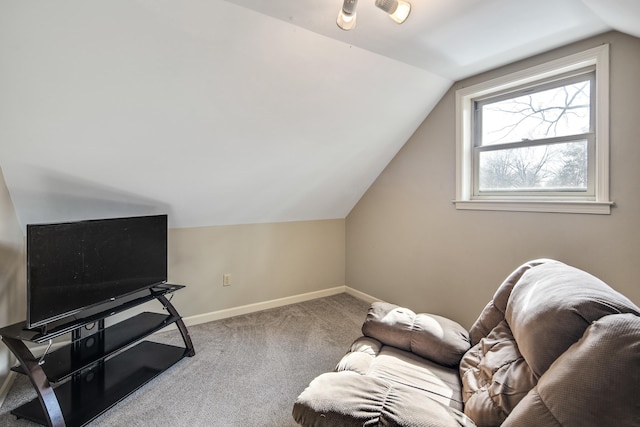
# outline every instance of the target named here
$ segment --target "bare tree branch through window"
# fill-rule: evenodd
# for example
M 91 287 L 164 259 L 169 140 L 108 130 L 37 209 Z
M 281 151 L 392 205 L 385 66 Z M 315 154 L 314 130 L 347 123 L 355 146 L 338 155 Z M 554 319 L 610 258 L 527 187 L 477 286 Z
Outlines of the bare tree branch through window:
M 587 185 L 588 135 L 592 130 L 591 97 L 592 76 L 584 75 L 581 80 L 559 84 L 536 91 L 524 90 L 509 97 L 503 96 L 478 102 L 476 106 L 479 141 L 477 145 L 479 152 L 479 191 L 586 191 Z

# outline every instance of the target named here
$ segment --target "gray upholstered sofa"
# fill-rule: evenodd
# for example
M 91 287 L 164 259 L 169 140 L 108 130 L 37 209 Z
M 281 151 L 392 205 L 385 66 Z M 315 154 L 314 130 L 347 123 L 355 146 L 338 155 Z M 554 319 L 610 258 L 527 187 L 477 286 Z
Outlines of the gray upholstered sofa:
M 294 403 L 293 417 L 302 426 L 518 426 L 640 426 L 640 309 L 628 299 L 588 273 L 552 260 L 535 260 L 522 265 L 503 282 L 469 331 L 450 319 L 428 314 L 416 314 L 408 309 L 385 303 L 372 303 L 362 329 L 364 336 L 357 339 L 333 372 L 322 374 L 311 382 Z

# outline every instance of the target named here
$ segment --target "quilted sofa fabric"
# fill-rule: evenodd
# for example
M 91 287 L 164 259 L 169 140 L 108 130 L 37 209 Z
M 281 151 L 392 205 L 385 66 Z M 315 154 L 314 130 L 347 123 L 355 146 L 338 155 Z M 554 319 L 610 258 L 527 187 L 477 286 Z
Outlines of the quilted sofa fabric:
M 293 414 L 299 424 L 311 427 L 413 426 L 448 427 L 473 426 L 473 422 L 463 414 L 460 379 L 456 368 L 445 367 L 408 351 L 385 345 L 371 337 L 362 337 L 355 341 L 350 350 L 340 362 L 335 372 L 325 373 L 316 378 L 298 398 L 294 406 Z
M 552 364 L 536 385 L 516 407 L 506 420 L 502 427 L 536 427 L 541 426 L 562 427 L 640 426 L 640 400 L 637 393 L 640 385 L 640 317 L 629 313 L 605 316 L 590 325 L 581 339 L 575 343 Z

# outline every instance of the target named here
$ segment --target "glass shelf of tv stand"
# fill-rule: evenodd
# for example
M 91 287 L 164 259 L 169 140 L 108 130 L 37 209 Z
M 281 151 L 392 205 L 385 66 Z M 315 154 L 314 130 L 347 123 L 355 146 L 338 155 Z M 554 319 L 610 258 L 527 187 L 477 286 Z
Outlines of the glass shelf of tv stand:
M 93 420 L 186 356 L 187 349 L 149 341 L 143 341 L 130 349 L 120 353 L 105 361 L 101 368 L 95 371 L 89 370 L 61 384 L 54 389 L 66 427 L 81 427 Z M 10 412 L 17 417 L 26 419 L 45 426 L 49 425 L 44 410 L 37 397 Z
M 160 284 L 155 286 L 128 296 L 121 298 L 103 306 L 98 312 L 85 315 L 71 320 L 65 319 L 51 324 L 44 333 L 40 328 L 32 329 L 26 329 L 26 322 L 20 322 L 0 329 L 0 334 L 24 341 L 28 341 L 41 344 L 84 326 L 92 324 L 116 314 L 130 309 L 142 304 L 158 298 L 159 296 L 168 294 L 185 287 L 184 285 L 170 284 Z
M 47 354 L 41 366 L 50 382 L 55 383 L 62 381 L 90 366 L 115 354 L 119 351 L 137 342 L 177 321 L 180 317 L 150 312 L 144 312 L 108 327 L 99 332 L 100 336 L 91 335 L 65 345 Z M 22 366 L 16 366 L 11 369 L 22 374 L 26 373 Z

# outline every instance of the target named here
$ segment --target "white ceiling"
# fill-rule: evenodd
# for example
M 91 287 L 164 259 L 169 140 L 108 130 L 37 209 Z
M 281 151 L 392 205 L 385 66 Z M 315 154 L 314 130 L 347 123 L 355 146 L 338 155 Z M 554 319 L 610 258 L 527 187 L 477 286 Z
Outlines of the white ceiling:
M 640 37 L 640 2 L 631 0 L 413 0 L 412 14 L 404 25 L 395 24 L 369 0 L 359 0 L 357 28 L 347 33 L 334 24 L 342 0 L 115 0 L 96 2 L 77 0 L 3 0 L 0 7 L 0 164 L 21 224 L 163 212 L 167 212 L 173 227 L 344 218 L 455 80 L 614 28 Z

